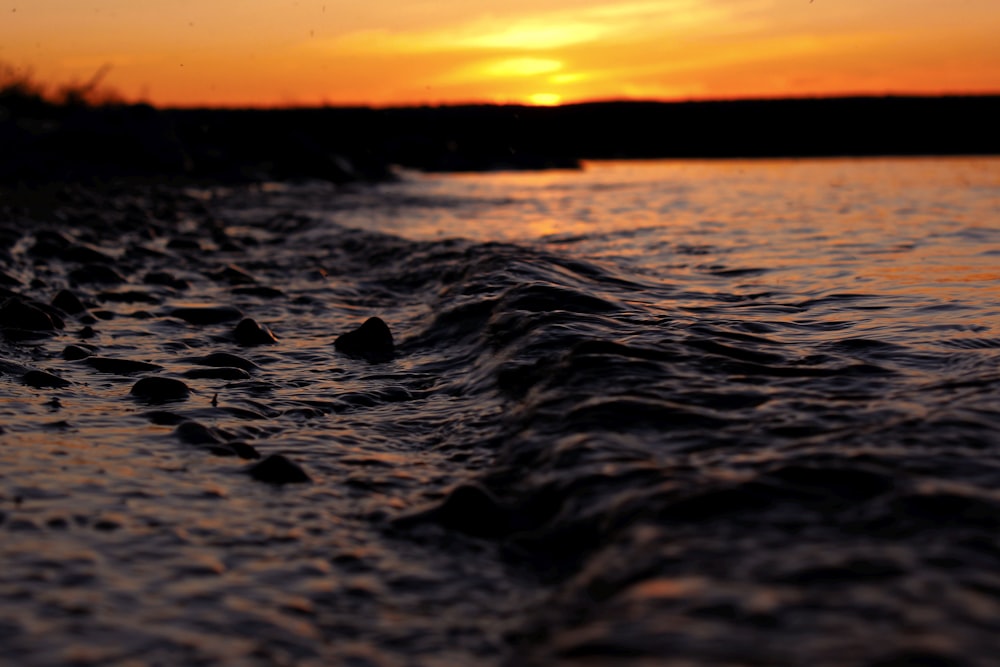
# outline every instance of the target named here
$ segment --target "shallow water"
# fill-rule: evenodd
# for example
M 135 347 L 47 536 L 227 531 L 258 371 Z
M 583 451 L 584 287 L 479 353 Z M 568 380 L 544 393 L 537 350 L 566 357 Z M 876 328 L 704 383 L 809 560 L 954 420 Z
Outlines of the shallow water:
M 592 163 L 583 172 L 408 176 L 398 183 L 338 189 L 322 184 L 274 185 L 251 191 L 75 194 L 60 211 L 38 220 L 12 209 L 6 216 L 2 267 L 12 291 L 45 303 L 66 286 L 89 305 L 95 337 L 80 339 L 84 321 L 69 315 L 64 331 L 27 340 L 11 334 L 0 345 L 0 554 L 0 641 L 11 664 L 374 664 L 746 664 L 791 665 L 988 664 L 1000 645 L 1000 458 L 1000 159 Z M 187 400 L 147 406 L 128 392 L 143 374 L 183 377 L 209 352 L 231 352 L 256 363 L 244 380 L 185 379 L 194 392 Z M 216 429 L 217 440 L 249 442 L 263 455 L 281 452 L 303 467 L 313 483 L 272 486 L 245 475 L 250 462 L 181 438 L 182 419 Z M 174 307 L 205 304 L 235 306 L 275 331 L 278 345 L 245 348 L 232 341 L 233 322 L 196 326 L 169 315 Z M 336 352 L 332 341 L 374 314 L 388 322 L 398 346 L 395 360 L 377 365 Z M 85 342 L 97 356 L 156 363 L 157 373 L 111 374 L 60 356 L 65 346 Z M 101 251 L 128 282 L 117 286 L 73 282 L 84 248 Z M 63 389 L 32 389 L 20 380 L 28 369 L 42 369 L 74 383 Z M 189 282 L 185 289 L 143 282 L 155 270 Z M 60 230 L 65 238 L 40 245 L 45 230 Z

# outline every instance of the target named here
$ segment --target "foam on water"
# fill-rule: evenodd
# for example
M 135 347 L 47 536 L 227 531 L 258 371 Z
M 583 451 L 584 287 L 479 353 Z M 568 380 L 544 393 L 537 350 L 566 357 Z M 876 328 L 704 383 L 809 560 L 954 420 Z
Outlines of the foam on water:
M 6 571 L 0 575 L 0 638 L 20 663 L 349 664 L 745 664 L 987 664 L 998 647 L 1000 523 L 1000 280 L 1000 160 L 598 163 L 581 172 L 408 177 L 400 182 L 350 190 L 311 184 L 178 198 L 145 194 L 72 201 L 60 218 L 27 223 L 11 213 L 3 268 L 23 295 L 46 301 L 65 286 L 97 312 L 96 337 L 80 340 L 81 321 L 45 338 L 2 343 L 0 513 Z M 254 363 L 246 380 L 185 379 L 194 392 L 188 400 L 152 407 L 128 395 L 138 375 L 118 375 L 59 356 L 66 344 L 83 342 L 105 357 L 156 363 L 164 376 L 181 377 L 208 353 L 234 353 Z M 177 435 L 184 419 L 301 464 L 314 482 L 274 489 L 243 474 L 247 464 Z M 234 322 L 197 326 L 170 316 L 176 307 L 232 305 L 273 329 L 279 344 L 241 349 L 231 338 Z M 398 348 L 394 360 L 376 365 L 337 353 L 332 340 L 375 314 L 390 324 Z M 112 287 L 70 283 L 83 244 L 110 254 L 129 285 Z M 47 370 L 74 383 L 66 389 L 30 389 L 19 382 L 26 369 Z M 76 250 L 42 257 L 41 229 L 61 229 Z M 189 289 L 141 282 L 149 272 L 167 272 L 190 283 Z M 137 302 L 109 295 L 137 290 L 151 298 Z

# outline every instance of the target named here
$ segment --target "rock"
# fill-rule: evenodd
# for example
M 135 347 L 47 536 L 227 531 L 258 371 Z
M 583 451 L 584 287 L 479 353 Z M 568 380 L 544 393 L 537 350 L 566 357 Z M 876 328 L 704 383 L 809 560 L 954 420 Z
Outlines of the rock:
M 189 358 L 188 361 L 202 366 L 219 367 L 238 368 L 246 371 L 250 371 L 260 368 L 255 363 L 239 356 L 227 353 L 213 353 L 205 356 Z
M 85 311 L 86 309 L 84 305 L 76 295 L 68 290 L 64 289 L 56 294 L 52 301 L 52 305 L 68 314 L 74 315 Z
M 255 320 L 251 318 L 244 318 L 236 327 L 234 331 L 234 336 L 237 343 L 244 346 L 252 346 L 273 344 L 277 344 L 277 339 L 267 327 L 261 325 Z
M 152 423 L 158 425 L 175 426 L 187 421 L 187 418 L 178 414 L 166 411 L 152 411 L 144 414 L 145 417 Z
M 83 363 L 99 372 L 113 374 L 121 374 L 126 375 L 134 373 L 155 371 L 163 368 L 156 364 L 138 361 L 98 357 L 91 356 L 84 359 Z
M 19 286 L 22 284 L 20 280 L 15 277 L 4 271 L 0 270 L 0 285 L 3 285 L 15 287 Z
M 389 328 L 383 320 L 377 317 L 367 319 L 359 328 L 339 336 L 334 343 L 336 349 L 351 356 L 361 357 L 371 363 L 378 363 L 393 360 L 395 350 L 392 335 Z
M 72 383 L 59 377 L 43 371 L 32 370 L 24 374 L 22 378 L 23 382 L 27 385 L 36 388 L 63 388 L 71 385 Z
M 233 453 L 240 458 L 247 460 L 256 459 L 260 459 L 261 457 L 260 453 L 250 444 L 240 441 L 231 441 L 225 444 Z
M 208 446 L 208 451 L 217 456 L 230 457 L 235 456 L 247 460 L 260 459 L 260 454 L 254 447 L 241 441 L 232 441 L 224 443 Z
M 69 273 L 70 279 L 76 283 L 85 284 L 120 284 L 125 282 L 125 279 L 116 271 L 110 267 L 102 264 L 88 264 Z
M 212 429 L 194 421 L 185 421 L 178 425 L 174 433 L 180 440 L 188 444 L 200 445 L 203 444 L 218 444 L 225 440 Z
M 428 517 L 445 527 L 460 531 L 476 537 L 499 537 L 510 531 L 510 516 L 492 493 L 478 485 L 465 484 L 456 487 L 438 507 L 430 511 Z
M 91 351 L 83 347 L 75 345 L 67 345 L 61 353 L 62 358 L 71 361 L 83 359 L 89 357 L 92 353 Z
M 186 384 L 180 380 L 169 378 L 152 376 L 141 379 L 133 385 L 130 394 L 139 398 L 154 403 L 187 399 L 190 394 L 190 390 Z
M 52 331 L 63 328 L 64 324 L 61 319 L 52 315 L 39 305 L 16 296 L 7 298 L 0 306 L 0 327 L 7 329 L 17 329 L 29 331 Z
M 427 523 L 435 523 L 452 530 L 456 530 L 475 537 L 498 538 L 510 534 L 512 530 L 512 514 L 490 491 L 476 484 L 463 484 L 454 488 L 442 502 L 433 507 L 395 518 L 392 523 L 396 526 L 404 528 Z
M 241 368 L 227 367 L 217 367 L 213 368 L 191 369 L 183 373 L 184 377 L 191 379 L 214 379 L 231 381 L 236 380 L 245 380 L 251 377 L 249 373 Z
M 244 315 L 239 309 L 231 306 L 193 306 L 177 308 L 170 311 L 169 315 L 183 320 L 191 324 L 200 325 L 211 325 L 241 319 Z
M 248 468 L 246 472 L 256 480 L 273 484 L 304 483 L 312 482 L 311 479 L 299 465 L 291 461 L 282 454 L 273 454 Z
M 98 333 L 89 325 L 84 327 L 78 332 L 78 336 L 82 339 L 88 339 L 96 337 Z

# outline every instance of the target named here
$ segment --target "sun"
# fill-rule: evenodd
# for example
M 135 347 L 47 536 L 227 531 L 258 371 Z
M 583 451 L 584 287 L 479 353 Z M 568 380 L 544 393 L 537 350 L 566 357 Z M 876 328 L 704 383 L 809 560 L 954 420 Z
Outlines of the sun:
M 528 96 L 528 101 L 535 106 L 556 106 L 560 104 L 562 100 L 562 96 L 554 93 L 536 93 Z

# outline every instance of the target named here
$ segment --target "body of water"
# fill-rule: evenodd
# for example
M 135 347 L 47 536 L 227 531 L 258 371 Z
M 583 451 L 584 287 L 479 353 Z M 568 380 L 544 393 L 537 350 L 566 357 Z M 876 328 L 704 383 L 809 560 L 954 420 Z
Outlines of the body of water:
M 46 304 L 66 288 L 87 308 L 50 332 L 26 333 L 7 319 L 0 366 L 0 660 L 22 665 L 329 665 L 989 665 L 1000 644 L 1000 158 L 843 160 L 604 162 L 567 172 L 421 175 L 375 186 L 273 185 L 252 190 L 75 192 L 51 215 L 5 212 L 2 264 L 8 298 Z M 332 342 L 373 315 L 385 320 L 396 342 L 392 360 L 372 362 L 338 351 Z M 233 333 L 238 317 L 192 324 L 179 308 L 234 307 L 275 332 L 277 344 L 249 346 Z M 248 475 L 254 453 L 284 455 L 308 473 L 308 483 L 268 484 Z M 181 379 L 192 391 L 185 399 L 152 404 L 129 393 L 147 375 Z M 29 372 L 44 371 L 71 384 L 44 388 Z

